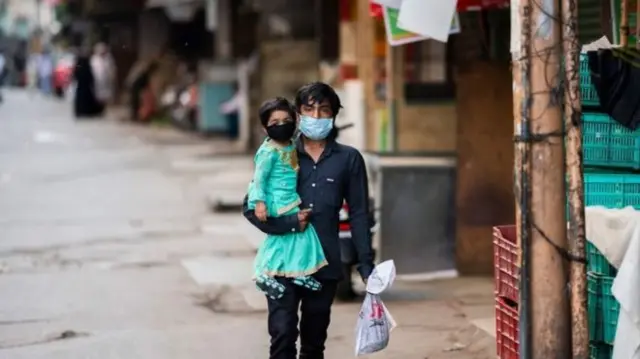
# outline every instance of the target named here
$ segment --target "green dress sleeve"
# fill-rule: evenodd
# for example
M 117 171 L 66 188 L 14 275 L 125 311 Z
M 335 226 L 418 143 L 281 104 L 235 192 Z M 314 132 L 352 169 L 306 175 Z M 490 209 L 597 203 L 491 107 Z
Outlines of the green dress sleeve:
M 255 165 L 255 169 L 251 188 L 249 192 L 249 202 L 254 203 L 258 201 L 266 202 L 267 181 L 268 181 L 275 164 L 276 158 L 276 153 L 272 149 L 262 147 L 256 154 L 254 161 Z

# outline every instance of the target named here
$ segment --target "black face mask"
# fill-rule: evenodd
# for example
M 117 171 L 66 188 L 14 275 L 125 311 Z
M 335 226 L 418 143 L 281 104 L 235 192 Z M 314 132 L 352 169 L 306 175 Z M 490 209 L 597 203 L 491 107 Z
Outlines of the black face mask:
M 296 125 L 295 122 L 285 122 L 285 123 L 274 125 L 269 126 L 266 128 L 267 134 L 270 138 L 278 142 L 285 142 L 290 141 L 294 134 L 296 129 Z

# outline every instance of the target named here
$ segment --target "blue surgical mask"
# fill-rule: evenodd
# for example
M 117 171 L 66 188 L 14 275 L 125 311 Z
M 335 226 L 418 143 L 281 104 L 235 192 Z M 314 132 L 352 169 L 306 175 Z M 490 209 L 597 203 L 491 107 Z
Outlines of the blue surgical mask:
M 333 119 L 329 118 L 318 118 L 318 119 L 305 115 L 301 115 L 300 118 L 299 128 L 301 133 L 306 137 L 312 140 L 323 140 L 327 138 L 333 128 Z

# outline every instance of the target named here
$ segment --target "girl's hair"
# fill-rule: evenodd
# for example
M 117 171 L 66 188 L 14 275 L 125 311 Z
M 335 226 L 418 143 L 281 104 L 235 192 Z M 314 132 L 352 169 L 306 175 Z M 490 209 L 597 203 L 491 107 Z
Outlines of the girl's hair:
M 291 103 L 286 99 L 281 97 L 277 97 L 266 101 L 260 106 L 259 111 L 259 115 L 260 121 L 263 127 L 267 127 L 269 121 L 273 112 L 278 111 L 285 111 L 288 113 L 292 120 L 296 120 L 296 113 L 295 109 Z

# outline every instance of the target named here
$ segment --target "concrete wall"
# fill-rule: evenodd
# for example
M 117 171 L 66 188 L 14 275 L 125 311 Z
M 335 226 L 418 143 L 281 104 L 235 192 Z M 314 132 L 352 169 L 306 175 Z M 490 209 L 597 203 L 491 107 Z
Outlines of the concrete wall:
M 468 275 L 491 274 L 493 269 L 492 226 L 515 223 L 513 184 L 513 110 L 511 69 L 508 64 L 495 64 L 475 62 L 459 70 L 458 79 L 457 157 L 458 156 L 456 213 L 457 231 L 456 247 L 458 272 Z
M 395 91 L 398 101 L 397 116 L 395 130 L 396 149 L 401 152 L 454 152 L 456 148 L 457 109 L 455 101 L 447 102 L 439 102 L 424 104 L 410 104 L 405 101 L 404 84 L 405 62 L 404 53 L 396 53 L 395 66 Z
M 397 124 L 397 149 L 400 151 L 412 151 L 454 152 L 456 148 L 457 111 L 455 103 L 447 103 L 427 105 L 410 105 L 403 103 L 399 108 Z
M 163 10 L 161 9 L 146 10 L 140 14 L 138 25 L 138 59 L 149 59 L 153 57 L 158 56 L 165 47 L 169 39 L 170 23 Z

